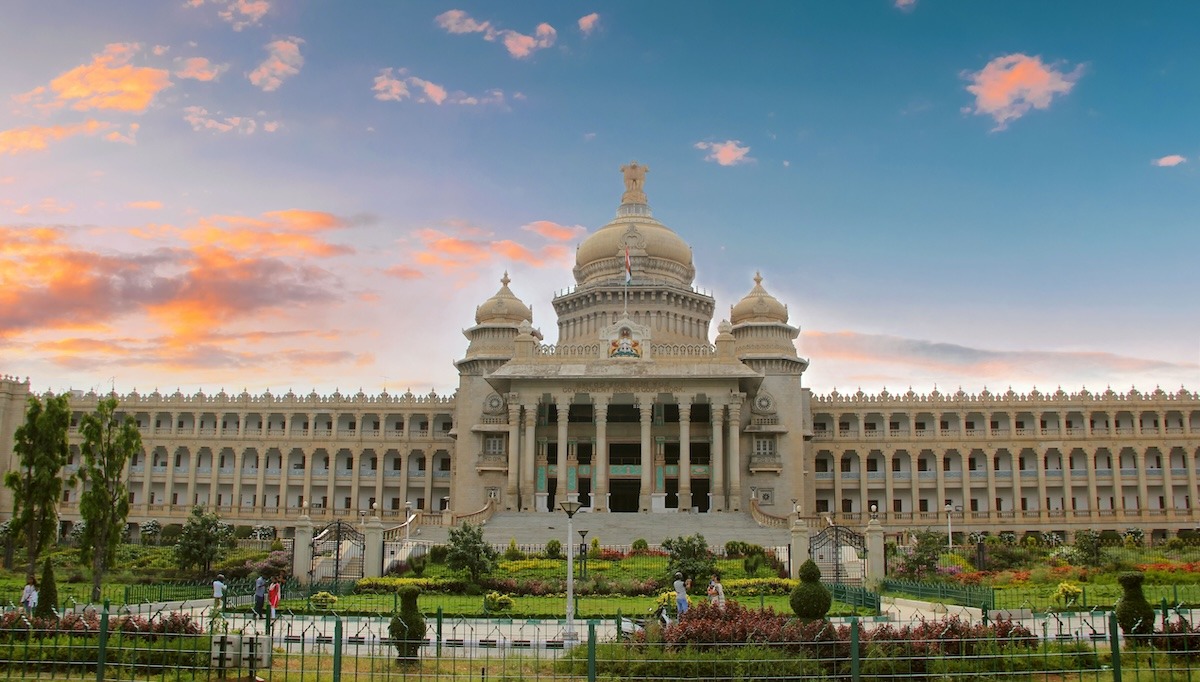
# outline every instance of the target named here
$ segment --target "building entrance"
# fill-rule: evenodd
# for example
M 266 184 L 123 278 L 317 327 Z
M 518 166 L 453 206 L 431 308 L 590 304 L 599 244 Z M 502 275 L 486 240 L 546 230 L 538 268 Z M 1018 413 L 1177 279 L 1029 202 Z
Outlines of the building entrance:
M 710 481 L 707 479 L 692 479 L 691 483 L 692 493 L 691 505 L 701 513 L 707 513 L 710 508 Z
M 634 479 L 612 479 L 610 483 L 610 512 L 631 512 L 635 513 L 639 511 L 640 480 Z

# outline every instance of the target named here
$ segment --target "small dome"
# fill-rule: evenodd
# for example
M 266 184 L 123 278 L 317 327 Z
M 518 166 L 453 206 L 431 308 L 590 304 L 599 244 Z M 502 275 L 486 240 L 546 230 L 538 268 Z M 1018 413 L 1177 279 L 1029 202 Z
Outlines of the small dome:
M 761 286 L 762 276 L 757 272 L 754 278 L 755 285 L 749 293 L 731 309 L 731 322 L 735 325 L 750 322 L 770 322 L 787 323 L 788 319 L 787 307 L 772 296 Z
M 494 323 L 507 323 L 518 324 L 523 321 L 532 322 L 532 309 L 521 302 L 511 291 L 507 286 L 511 281 L 506 271 L 501 280 L 501 288 L 489 299 L 476 309 L 475 320 L 477 324 Z

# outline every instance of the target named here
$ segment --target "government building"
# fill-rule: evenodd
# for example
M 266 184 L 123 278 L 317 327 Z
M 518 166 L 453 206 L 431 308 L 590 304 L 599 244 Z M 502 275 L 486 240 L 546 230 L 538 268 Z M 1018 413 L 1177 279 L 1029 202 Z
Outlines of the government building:
M 1066 537 L 1081 529 L 1141 529 L 1158 539 L 1199 526 L 1200 395 L 1190 391 L 1009 393 L 813 394 L 802 380 L 810 361 L 797 355 L 798 324 L 757 275 L 725 317 L 713 297 L 693 287 L 696 270 L 688 242 L 653 216 L 645 192 L 646 166 L 623 166 L 625 189 L 614 219 L 587 236 L 577 249 L 573 286 L 551 299 L 557 318 L 557 344 L 548 345 L 506 274 L 496 294 L 478 306 L 456 369 L 460 380 L 455 394 L 139 394 L 119 395 L 120 409 L 137 419 L 146 449 L 128 464 L 132 522 L 181 523 L 194 505 L 207 505 L 233 524 L 274 526 L 289 535 L 303 514 L 315 523 L 380 517 L 388 527 L 405 521 L 438 526 L 553 510 L 570 499 L 594 514 L 695 514 L 662 521 L 682 533 L 704 529 L 704 515 L 739 515 L 764 527 L 862 525 L 873 513 L 889 531 L 952 525 L 955 532 L 1056 532 Z M 30 381 L 0 376 L 0 464 L 15 469 L 12 434 L 22 422 Z M 74 394 L 70 471 L 80 466 L 78 422 L 102 396 Z M 79 521 L 78 489 L 64 491 L 63 526 Z M 12 510 L 11 492 L 1 491 L 0 510 Z

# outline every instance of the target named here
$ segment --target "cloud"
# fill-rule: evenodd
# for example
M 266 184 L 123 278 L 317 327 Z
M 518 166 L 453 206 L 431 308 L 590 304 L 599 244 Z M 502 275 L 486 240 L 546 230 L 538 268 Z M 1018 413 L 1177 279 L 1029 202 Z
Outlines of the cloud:
M 136 135 L 140 128 L 140 124 L 136 123 L 130 123 L 128 129 L 128 133 L 123 133 L 118 130 L 114 130 L 104 135 L 104 139 L 108 141 L 129 144 L 136 144 Z
M 589 35 L 599 26 L 600 16 L 598 13 L 593 12 L 578 19 L 578 28 L 585 36 Z
M 83 111 L 95 109 L 140 113 L 145 111 L 159 92 L 171 85 L 168 70 L 134 66 L 129 63 L 142 49 L 139 43 L 113 43 L 108 45 L 87 64 L 80 65 L 54 78 L 48 86 L 41 86 L 13 98 L 17 103 L 45 110 L 57 109 L 69 104 L 74 110 Z
M 750 162 L 755 160 L 749 156 L 750 146 L 742 146 L 739 140 L 728 140 L 720 143 L 710 142 L 698 142 L 693 145 L 696 149 L 709 151 L 704 160 L 713 161 L 723 166 L 731 166 Z
M 587 233 L 587 228 L 581 225 L 565 226 L 550 221 L 540 220 L 524 225 L 521 229 L 533 232 L 547 239 L 555 241 L 570 241 L 582 236 Z
M 219 111 L 211 117 L 207 110 L 198 106 L 189 106 L 184 109 L 184 120 L 190 124 L 195 131 L 212 131 L 218 133 L 234 133 L 248 135 L 255 133 L 259 126 L 258 122 L 253 118 L 242 116 L 230 116 L 222 117 Z M 267 121 L 262 124 L 262 129 L 268 133 L 277 131 L 279 127 L 278 121 Z
M 915 8 L 918 0 L 894 0 L 894 6 L 899 9 L 906 11 L 910 11 Z
M 150 200 L 144 201 L 134 201 L 124 204 L 127 208 L 147 210 L 158 210 L 164 207 L 162 201 Z
M 51 142 L 56 142 L 71 137 L 80 135 L 91 136 L 109 130 L 114 126 L 110 123 L 94 120 L 90 120 L 80 123 L 66 125 L 44 126 L 34 125 L 0 131 L 0 155 L 14 155 L 26 152 L 46 150 Z
M 417 269 L 406 265 L 394 265 L 387 268 L 383 271 L 385 275 L 403 280 L 412 280 L 421 279 L 425 277 L 424 273 Z
M 282 256 L 329 257 L 355 253 L 352 247 L 334 243 L 323 238 L 321 234 L 348 228 L 351 222 L 327 212 L 293 209 L 263 213 L 259 218 L 233 215 L 215 215 L 199 219 L 194 225 L 178 232 L 180 237 L 191 244 L 233 249 L 241 253 Z
M 277 90 L 282 84 L 284 80 L 298 74 L 304 63 L 304 59 L 300 52 L 300 46 L 305 42 L 301 39 L 294 36 L 269 42 L 265 47 L 268 52 L 268 57 L 255 69 L 248 76 L 251 83 L 267 92 Z
M 488 21 L 476 21 L 463 10 L 453 9 L 438 15 L 434 20 L 440 27 L 452 34 L 482 33 L 485 40 L 491 42 L 500 41 L 512 57 L 520 59 L 527 58 L 538 50 L 550 47 L 556 42 L 557 32 L 549 23 L 542 23 L 537 26 L 533 35 L 527 35 L 508 29 L 497 29 Z
M 13 208 L 13 213 L 23 216 L 27 216 L 33 214 L 55 214 L 55 215 L 68 213 L 74 209 L 74 204 L 60 204 L 57 199 L 48 197 L 35 204 L 26 204 Z
M 436 105 L 451 104 L 470 106 L 492 104 L 504 105 L 506 100 L 503 91 L 497 89 L 489 90 L 480 96 L 472 96 L 460 91 L 449 92 L 444 86 L 409 74 L 408 69 L 388 67 L 380 70 L 376 77 L 372 88 L 375 99 L 382 101 L 402 101 L 406 99 L 413 99 L 419 103 L 431 103 Z
M 1040 56 L 1031 57 L 1024 54 L 1017 53 L 992 59 L 981 71 L 964 73 L 964 77 L 972 82 L 966 89 L 975 96 L 975 106 L 963 110 L 980 115 L 992 116 L 996 123 L 995 131 L 1005 130 L 1008 123 L 1021 117 L 1033 109 L 1047 109 L 1055 96 L 1068 94 L 1083 74 L 1084 67 L 1081 63 L 1068 73 L 1055 64 L 1047 65 L 1042 62 Z
M 177 77 L 207 82 L 217 80 L 221 74 L 229 68 L 229 64 L 214 64 L 205 57 L 192 57 L 190 58 L 177 58 L 175 62 L 177 66 L 174 73 Z
M 261 19 L 266 15 L 270 8 L 270 0 L 231 0 L 224 8 L 218 11 L 218 16 L 223 20 L 231 24 L 234 31 L 240 31 L 247 27 L 258 25 Z
M 1186 158 L 1180 155 L 1169 155 L 1153 160 L 1151 164 L 1160 167 L 1171 167 L 1179 165 L 1186 162 Z
M 151 51 L 154 56 L 162 56 L 166 55 L 170 51 L 170 47 L 166 45 L 154 45 Z

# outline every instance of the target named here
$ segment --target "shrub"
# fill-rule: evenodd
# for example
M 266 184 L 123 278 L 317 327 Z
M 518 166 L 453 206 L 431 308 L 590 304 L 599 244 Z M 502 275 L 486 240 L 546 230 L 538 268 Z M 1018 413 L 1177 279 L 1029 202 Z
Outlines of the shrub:
M 751 554 L 745 556 L 742 561 L 742 567 L 747 576 L 753 577 L 766 565 L 766 559 L 764 555 L 760 554 Z
M 1069 607 L 1075 605 L 1083 595 L 1083 589 L 1069 582 L 1064 582 L 1059 583 L 1053 597 L 1054 601 L 1064 607 Z
M 649 546 L 647 541 L 643 538 L 638 538 L 633 541 L 631 548 L 632 552 L 637 553 L 645 552 L 649 550 Z
M 338 602 L 338 597 L 327 591 L 321 591 L 311 596 L 309 600 L 312 606 L 318 609 L 325 610 L 331 609 Z
M 436 564 L 442 564 L 446 563 L 449 551 L 449 547 L 446 545 L 438 544 L 431 547 L 429 551 L 429 557 L 432 562 Z
M 669 553 L 667 571 L 668 575 L 682 573 L 685 577 L 694 579 L 709 576 L 714 572 L 716 563 L 715 558 L 709 549 L 706 541 L 700 533 L 689 536 L 680 536 L 674 539 L 667 539 L 662 542 L 662 546 Z
M 416 577 L 421 578 L 427 566 L 427 559 L 425 555 L 412 556 L 409 561 L 408 566 Z
M 832 605 L 832 595 L 820 582 L 820 570 L 812 559 L 807 559 L 799 569 L 799 582 L 792 591 L 789 599 L 789 603 L 794 613 L 800 618 L 806 620 L 816 620 L 823 619 Z
M 551 539 L 546 543 L 545 550 L 545 556 L 549 559 L 558 559 L 562 557 L 562 543 L 556 539 Z
M 411 662 L 417 658 L 425 636 L 426 622 L 418 607 L 419 588 L 408 586 L 402 588 L 398 593 L 400 597 L 400 612 L 392 618 L 389 624 L 389 636 L 398 653 L 398 661 L 405 662 Z
M 57 617 L 56 611 L 58 604 L 58 592 L 52 565 L 50 559 L 46 559 L 39 589 L 39 596 L 37 605 L 34 611 L 34 617 L 51 618 Z
M 160 535 L 160 542 L 165 545 L 172 545 L 177 541 L 182 533 L 182 524 L 174 523 L 163 526 Z
M 280 538 L 275 538 L 272 542 L 269 548 L 271 552 L 281 552 L 285 551 L 285 546 Z
M 507 561 L 518 561 L 526 558 L 526 554 L 518 547 L 514 537 L 514 539 L 510 539 L 510 542 L 503 555 Z
M 484 598 L 484 609 L 488 612 L 501 612 L 511 610 L 514 604 L 513 598 L 508 595 L 493 591 L 487 594 Z
M 234 528 L 233 537 L 236 540 L 247 539 L 251 538 L 254 531 L 253 527 L 246 525 L 238 525 Z
M 1155 621 L 1155 611 L 1145 598 L 1142 588 L 1144 576 L 1141 572 L 1130 572 L 1119 575 L 1118 581 L 1122 587 L 1123 593 L 1115 608 L 1116 617 L 1124 635 L 1149 635 L 1154 633 Z

